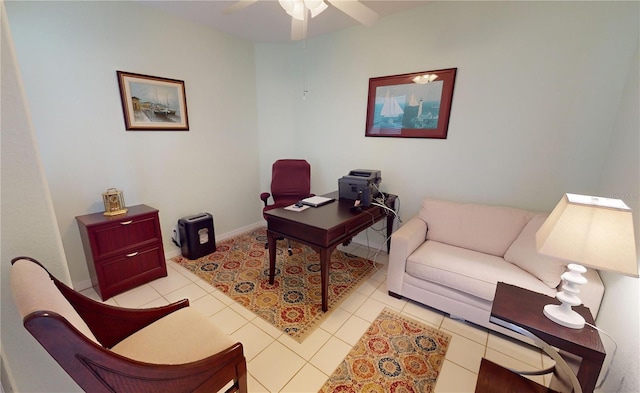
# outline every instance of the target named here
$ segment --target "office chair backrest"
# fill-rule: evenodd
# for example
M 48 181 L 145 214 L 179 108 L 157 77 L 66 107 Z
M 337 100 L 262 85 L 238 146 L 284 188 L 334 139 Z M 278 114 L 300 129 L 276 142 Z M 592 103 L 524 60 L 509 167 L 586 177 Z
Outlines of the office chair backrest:
M 298 159 L 281 159 L 273 163 L 272 170 L 271 193 L 276 202 L 280 199 L 285 199 L 293 197 L 298 197 L 302 195 L 309 196 L 311 187 L 310 180 L 310 165 L 306 160 Z

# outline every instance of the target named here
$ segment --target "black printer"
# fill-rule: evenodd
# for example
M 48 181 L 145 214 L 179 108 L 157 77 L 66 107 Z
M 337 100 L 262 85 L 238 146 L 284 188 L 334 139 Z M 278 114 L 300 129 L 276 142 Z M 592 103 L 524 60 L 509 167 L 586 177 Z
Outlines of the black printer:
M 356 201 L 355 200 L 360 199 L 362 206 L 370 206 L 373 198 L 379 193 L 379 186 L 382 179 L 380 170 L 357 169 L 355 170 L 351 170 L 348 175 L 346 175 L 339 179 L 339 199 L 350 200 Z

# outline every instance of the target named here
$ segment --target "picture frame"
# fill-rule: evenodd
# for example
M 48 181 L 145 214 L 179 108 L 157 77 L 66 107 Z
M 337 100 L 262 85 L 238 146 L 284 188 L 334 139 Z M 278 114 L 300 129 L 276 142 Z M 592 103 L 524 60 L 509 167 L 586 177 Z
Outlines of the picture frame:
M 184 81 L 121 71 L 117 71 L 117 75 L 126 130 L 176 130 L 185 131 L 189 130 L 187 107 Z
M 444 69 L 372 78 L 369 79 L 368 101 L 365 136 L 370 137 L 432 138 L 441 139 L 447 139 L 448 127 L 457 68 Z

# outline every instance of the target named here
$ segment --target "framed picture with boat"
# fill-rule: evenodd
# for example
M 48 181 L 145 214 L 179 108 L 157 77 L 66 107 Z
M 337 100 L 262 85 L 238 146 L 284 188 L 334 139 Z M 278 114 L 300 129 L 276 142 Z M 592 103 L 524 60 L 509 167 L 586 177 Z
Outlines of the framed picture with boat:
M 120 92 L 126 130 L 189 130 L 186 99 L 184 81 L 139 74 L 117 71 Z
M 365 136 L 374 137 L 394 137 L 447 139 L 447 134 L 457 68 L 444 69 L 381 77 L 369 78 L 369 84 L 366 129 Z

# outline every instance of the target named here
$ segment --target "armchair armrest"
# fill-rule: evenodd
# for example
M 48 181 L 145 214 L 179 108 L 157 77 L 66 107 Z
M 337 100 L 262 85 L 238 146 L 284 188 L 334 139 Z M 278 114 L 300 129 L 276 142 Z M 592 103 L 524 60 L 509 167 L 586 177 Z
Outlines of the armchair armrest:
M 105 348 L 110 348 L 130 335 L 177 310 L 189 306 L 189 301 L 185 299 L 162 307 L 143 309 L 129 309 L 107 305 L 81 295 L 54 278 L 55 285 L 85 322 L 96 338 Z
M 265 207 L 266 207 L 268 203 L 268 199 L 271 195 L 271 194 L 267 192 L 264 192 L 260 194 L 260 198 L 263 202 Z
M 418 217 L 414 217 L 404 225 L 391 235 L 391 245 L 388 268 L 387 279 L 387 287 L 389 292 L 396 294 L 401 294 L 404 277 L 406 263 L 408 256 L 416 250 L 419 246 L 425 242 L 427 230 L 427 223 Z
M 239 375 L 232 391 L 246 392 L 246 364 L 241 343 L 237 343 L 223 351 L 198 361 L 176 365 L 156 365 L 128 359 L 100 346 L 82 334 L 64 318 L 54 312 L 36 311 L 24 317 L 24 326 L 84 391 L 100 393 L 110 393 L 114 391 L 130 391 L 143 392 L 174 391 L 205 392 L 218 391 L 237 375 Z

